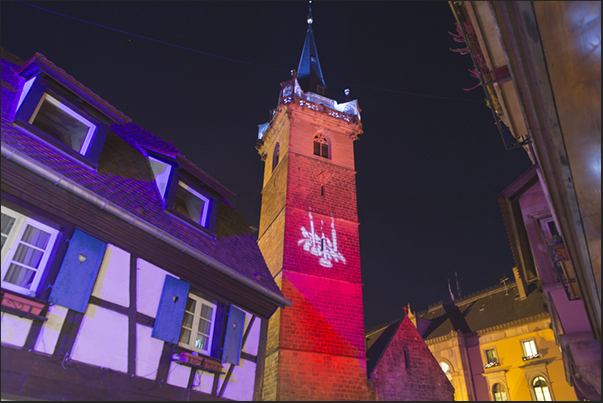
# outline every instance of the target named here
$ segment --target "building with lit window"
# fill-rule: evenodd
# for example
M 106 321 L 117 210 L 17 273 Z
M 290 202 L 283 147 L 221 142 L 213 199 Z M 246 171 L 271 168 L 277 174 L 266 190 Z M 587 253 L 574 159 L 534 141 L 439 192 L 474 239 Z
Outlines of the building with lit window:
M 450 302 L 433 304 L 424 312 L 409 312 L 407 317 L 421 335 L 436 361 L 454 388 L 454 400 L 465 401 L 495 401 L 516 400 L 525 401 L 577 401 L 575 392 L 565 379 L 562 354 L 555 342 L 554 333 L 551 329 L 551 319 L 545 308 L 542 292 L 532 283 L 525 289 L 518 287 L 515 282 L 494 287 Z M 392 328 L 398 327 L 403 320 L 398 320 L 367 332 L 370 362 L 372 346 L 384 342 Z
M 38 53 L 26 62 L 2 51 L 2 228 L 2 399 L 51 400 L 220 400 L 251 400 L 260 398 L 269 317 L 278 309 L 289 305 L 271 276 L 248 223 L 226 202 L 234 194 L 192 163 L 177 148 L 132 123 L 130 119 Z
M 459 50 L 470 55 L 505 147 L 509 149 L 524 147 L 534 166 L 503 191 L 499 199 L 520 280 L 524 284 L 538 280 L 551 318 L 556 343 L 563 350 L 566 378 L 581 399 L 601 400 L 601 99 L 600 87 L 601 67 L 601 2 L 580 1 L 576 2 L 449 2 L 457 22 L 458 32 L 457 40 L 464 43 Z

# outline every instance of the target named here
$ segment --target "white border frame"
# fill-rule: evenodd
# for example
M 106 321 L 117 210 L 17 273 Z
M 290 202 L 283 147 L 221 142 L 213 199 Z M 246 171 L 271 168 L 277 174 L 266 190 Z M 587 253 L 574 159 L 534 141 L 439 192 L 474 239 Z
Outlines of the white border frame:
M 8 249 L 2 250 L 1 283 L 2 288 L 17 292 L 21 294 L 32 296 L 35 294 L 43 273 L 45 272 L 48 261 L 58 235 L 58 230 L 30 218 L 2 205 L 1 212 L 15 218 L 12 230 L 7 239 L 5 245 Z M 28 224 L 34 227 L 47 232 L 51 235 L 46 247 L 30 288 L 22 287 L 3 280 L 7 272 L 17 247 L 18 242 L 22 239 L 23 234 Z
M 199 296 L 189 292 L 188 298 L 194 299 L 199 307 L 199 312 L 194 313 L 191 336 L 191 339 L 197 331 L 200 318 L 201 303 L 212 307 L 212 316 L 210 325 L 208 346 L 206 350 L 200 349 L 195 347 L 190 338 L 188 343 L 179 342 L 178 345 L 187 349 L 198 352 L 210 356 L 212 346 L 213 342 L 214 334 L 215 321 L 217 309 L 217 305 Z M 180 327 L 182 333 L 182 324 Z
M 89 127 L 83 143 L 79 150 L 75 150 L 80 154 L 86 156 L 89 150 L 97 128 L 97 125 L 91 122 L 64 104 L 47 93 L 44 93 L 41 98 L 37 106 L 29 119 L 28 123 L 32 125 L 40 109 L 44 102 L 47 101 L 51 104 L 57 107 L 70 116 Z

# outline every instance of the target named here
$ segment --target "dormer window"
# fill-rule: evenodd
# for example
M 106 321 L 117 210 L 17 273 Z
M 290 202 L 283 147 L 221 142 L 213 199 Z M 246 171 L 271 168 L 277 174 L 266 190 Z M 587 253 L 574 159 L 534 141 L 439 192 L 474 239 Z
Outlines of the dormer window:
M 198 192 L 182 181 L 179 181 L 176 191 L 175 199 L 173 208 L 178 212 L 189 218 L 196 223 L 200 224 L 202 226 L 207 226 L 209 208 L 210 206 L 210 200 Z
M 314 138 L 314 147 L 313 151 L 314 155 L 320 156 L 325 158 L 329 158 L 329 146 L 327 141 L 322 134 L 323 133 L 318 133 Z
M 110 119 L 97 111 L 73 93 L 61 87 L 49 77 L 36 76 L 27 80 L 24 84 L 17 106 L 14 125 L 29 135 L 35 137 L 66 156 L 90 168 L 95 167 L 109 129 Z
M 80 154 L 85 156 L 88 152 L 96 131 L 97 125 L 87 119 L 47 93 L 43 95 L 29 120 L 29 123 L 71 148 Z
M 192 224 L 213 236 L 219 201 L 219 194 L 201 178 L 186 168 L 178 158 L 160 154 L 147 150 L 151 170 L 158 190 L 164 203 L 166 211 L 182 221 Z

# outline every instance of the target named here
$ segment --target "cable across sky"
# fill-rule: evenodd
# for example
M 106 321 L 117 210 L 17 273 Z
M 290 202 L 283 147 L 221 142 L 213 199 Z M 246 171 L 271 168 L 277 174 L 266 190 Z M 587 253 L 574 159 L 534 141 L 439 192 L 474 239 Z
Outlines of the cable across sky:
M 277 68 L 273 67 L 218 55 L 183 46 L 160 40 L 129 32 L 85 20 L 55 11 L 24 2 L 18 0 L 18 3 L 67 18 L 113 31 L 162 44 L 197 53 L 229 61 L 282 72 L 288 72 L 291 70 Z M 393 89 L 388 89 L 380 88 L 358 84 L 347 83 L 346 85 L 352 85 L 373 90 L 397 93 L 414 96 L 424 97 L 448 100 L 480 103 L 485 102 L 482 100 L 476 100 L 447 97 L 432 95 L 422 94 Z

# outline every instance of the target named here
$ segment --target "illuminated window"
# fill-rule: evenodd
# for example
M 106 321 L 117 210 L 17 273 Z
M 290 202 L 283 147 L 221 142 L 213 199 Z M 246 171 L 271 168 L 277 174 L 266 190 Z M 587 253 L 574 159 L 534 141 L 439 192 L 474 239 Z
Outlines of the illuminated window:
M 506 392 L 501 384 L 497 383 L 495 385 L 494 383 L 492 390 L 493 396 L 495 401 L 507 401 L 508 399 Z
M 150 170 L 161 198 L 165 204 L 166 211 L 188 223 L 194 223 L 206 230 L 213 231 L 217 214 L 218 197 L 204 181 L 189 170 L 182 166 L 182 162 L 168 156 L 150 151 L 146 149 Z
M 173 207 L 176 211 L 189 218 L 193 221 L 203 226 L 207 225 L 210 200 L 184 182 L 179 181 L 176 191 L 174 206 Z
M 442 370 L 446 375 L 449 380 L 451 381 L 452 379 L 451 373 L 451 369 L 449 365 L 448 364 L 444 362 L 441 362 L 439 363 Z
M 186 305 L 179 341 L 179 345 L 209 355 L 210 353 L 216 313 L 216 305 L 201 298 L 193 294 L 189 294 Z
M 273 155 L 272 164 L 272 168 L 273 172 L 274 170 L 278 164 L 279 160 L 280 144 L 277 142 L 274 148 Z
M 1 217 L 2 287 L 22 294 L 33 295 L 40 281 L 48 262 L 49 255 L 59 231 L 12 210 L 2 206 Z
M 85 156 L 89 151 L 97 126 L 58 100 L 46 93 L 42 97 L 30 118 L 29 123 L 40 129 L 47 134 L 71 148 L 80 154 Z
M 485 350 L 486 363 L 483 367 L 488 368 L 499 365 L 498 358 L 496 352 L 497 351 L 493 348 L 491 349 Z
M 534 390 L 534 396 L 537 401 L 552 401 L 551 395 L 545 378 L 541 376 L 536 376 L 532 382 L 533 392 Z
M 329 148 L 327 140 L 324 137 L 321 133 L 318 133 L 314 138 L 314 152 L 313 150 L 314 155 L 320 156 L 325 158 L 329 158 Z
M 536 347 L 535 342 L 532 338 L 531 340 L 526 340 L 522 341 L 523 357 L 522 357 L 524 361 L 536 358 L 539 358 L 540 356 Z

